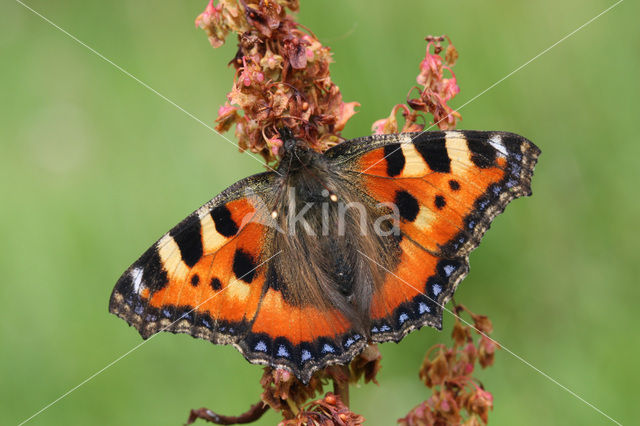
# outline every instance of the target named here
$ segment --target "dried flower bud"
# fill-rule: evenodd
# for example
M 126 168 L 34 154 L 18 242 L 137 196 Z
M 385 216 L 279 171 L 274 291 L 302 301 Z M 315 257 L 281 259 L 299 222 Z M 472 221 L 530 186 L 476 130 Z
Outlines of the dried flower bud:
M 231 106 L 228 102 L 219 108 L 218 112 L 218 116 L 216 119 L 217 124 L 216 129 L 217 131 L 222 132 L 228 131 L 231 126 L 238 120 L 239 116 L 237 112 L 238 108 Z
M 230 104 L 238 109 L 238 113 L 227 116 L 219 115 L 218 120 L 220 130 L 228 130 L 235 123 L 239 147 L 261 154 L 268 162 L 277 161 L 282 153 L 278 148 L 277 129 L 285 126 L 291 128 L 294 135 L 308 143 L 311 149 L 323 151 L 343 140 L 340 135 L 347 121 L 354 115 L 357 102 L 344 103 L 339 89 L 331 80 L 329 70 L 332 54 L 312 33 L 303 31 L 301 27 L 286 10 L 297 11 L 299 6 L 297 0 L 255 0 L 249 3 L 245 0 L 221 0 L 216 4 L 211 0 L 205 10 L 196 20 L 196 24 L 206 31 L 214 48 L 220 46 L 230 32 L 238 33 L 238 51 L 231 63 L 237 71 L 233 87 L 227 97 Z
M 294 426 L 313 425 L 336 426 L 356 426 L 361 425 L 365 422 L 363 417 L 354 413 L 335 395 L 328 392 L 324 398 L 306 404 L 298 413 L 294 418 L 281 422 L 279 426 Z
M 412 91 L 417 88 L 412 88 L 407 98 L 407 105 L 418 113 L 432 114 L 433 118 L 433 126 L 437 126 L 441 129 L 453 129 L 461 118 L 460 114 L 447 105 L 448 101 L 458 94 L 460 90 L 454 73 L 451 68 L 456 62 L 458 55 L 456 49 L 446 36 L 436 37 L 430 36 L 426 38 L 428 42 L 424 59 L 420 62 L 418 75 L 415 80 L 423 87 L 418 89 L 418 97 L 410 97 Z M 395 117 L 399 105 L 395 105 L 389 118 L 378 120 L 373 124 L 372 131 L 377 134 L 397 132 L 399 127 Z M 418 114 L 403 112 L 405 120 L 403 131 L 420 131 L 425 127 L 416 123 Z M 443 58 L 442 54 L 443 50 L 441 43 L 446 39 L 448 43 Z M 445 78 L 445 71 L 451 77 Z
M 263 389 L 261 399 L 267 404 L 277 411 L 281 411 L 286 418 L 293 418 L 295 414 L 292 409 L 292 406 L 299 406 L 309 399 L 313 397 L 318 393 L 322 391 L 322 382 L 317 376 L 313 376 L 307 385 L 303 383 L 287 370 L 283 369 L 273 369 L 269 367 L 265 367 L 263 375 L 260 382 Z
M 453 347 L 449 348 L 441 344 L 435 345 L 427 352 L 420 371 L 420 378 L 433 392 L 430 398 L 417 406 L 404 418 L 399 420 L 400 425 L 442 425 L 449 424 L 482 425 L 488 423 L 488 412 L 493 408 L 493 397 L 472 376 L 477 361 L 483 368 L 491 364 L 497 344 L 485 335 L 479 333 L 477 345 L 472 338 L 471 326 L 464 324 L 460 318 L 456 317 L 456 322 L 452 331 Z M 467 312 L 476 323 L 476 327 L 484 332 L 491 332 L 490 322 L 486 316 L 477 315 L 462 305 L 456 305 L 453 310 L 456 316 Z
M 447 65 L 452 66 L 454 66 L 458 58 L 458 53 L 455 47 L 451 44 L 449 44 L 446 49 L 445 57 L 445 61 Z
M 471 333 L 468 327 L 462 324 L 462 323 L 457 317 L 454 324 L 453 332 L 452 330 L 452 336 L 454 341 L 457 346 L 464 346 L 467 342 L 471 341 Z
M 488 317 L 484 315 L 478 315 L 471 313 L 471 316 L 474 322 L 474 326 L 478 331 L 486 334 L 490 334 L 493 330 L 492 324 Z
M 495 351 L 497 346 L 494 341 L 484 336 L 481 336 L 478 351 L 478 356 L 480 364 L 484 368 L 493 364 L 494 360 Z
M 480 387 L 476 386 L 475 391 L 470 397 L 467 402 L 467 410 L 471 413 L 476 415 L 486 424 L 488 421 L 488 415 L 489 411 L 493 408 L 493 397 L 491 394 Z
M 381 368 L 381 361 L 382 357 L 377 345 L 371 344 L 366 347 L 364 351 L 359 354 L 350 364 L 351 374 L 351 382 L 358 382 L 360 378 L 364 376 L 364 382 L 368 384 L 371 380 L 378 385 L 376 378 L 377 374 Z

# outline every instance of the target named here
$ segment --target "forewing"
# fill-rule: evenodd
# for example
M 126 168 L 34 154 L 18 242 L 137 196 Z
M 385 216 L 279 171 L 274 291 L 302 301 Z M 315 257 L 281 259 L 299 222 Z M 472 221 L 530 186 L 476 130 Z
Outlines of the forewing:
M 260 200 L 269 199 L 276 173 L 264 173 L 239 181 L 194 212 L 163 236 L 126 270 L 117 283 L 111 295 L 109 310 L 133 325 L 145 339 L 159 331 L 188 334 L 222 344 L 235 344 L 245 336 L 258 308 L 265 280 L 266 269 L 264 265 L 275 254 L 269 252 L 264 243 L 267 227 L 261 218 L 268 217 L 269 209 Z
M 515 198 L 531 194 L 530 184 L 534 167 L 540 151 L 534 144 L 519 135 L 503 132 L 449 131 L 373 136 L 346 142 L 333 148 L 326 153 L 343 177 L 376 201 L 396 205 L 400 220 L 402 256 L 395 270 L 388 271 L 383 287 L 374 294 L 371 311 L 373 321 L 372 336 L 374 341 L 399 340 L 411 330 L 424 325 L 441 328 L 443 306 L 452 296 L 458 284 L 468 273 L 468 255 L 475 248 L 495 217 Z

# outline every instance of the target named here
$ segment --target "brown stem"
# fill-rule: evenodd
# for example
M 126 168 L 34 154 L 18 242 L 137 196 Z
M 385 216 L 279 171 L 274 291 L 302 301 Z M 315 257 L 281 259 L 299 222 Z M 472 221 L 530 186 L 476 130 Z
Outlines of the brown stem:
M 191 410 L 190 415 L 186 424 L 189 425 L 194 423 L 198 419 L 202 419 L 211 423 L 222 425 L 230 425 L 251 423 L 261 418 L 262 416 L 270 407 L 261 401 L 251 406 L 249 410 L 239 416 L 226 416 L 217 414 L 206 408 L 195 409 Z
M 345 406 L 349 407 L 349 381 L 342 382 L 334 379 L 333 386 L 334 394 L 338 395 L 340 399 L 345 405 Z

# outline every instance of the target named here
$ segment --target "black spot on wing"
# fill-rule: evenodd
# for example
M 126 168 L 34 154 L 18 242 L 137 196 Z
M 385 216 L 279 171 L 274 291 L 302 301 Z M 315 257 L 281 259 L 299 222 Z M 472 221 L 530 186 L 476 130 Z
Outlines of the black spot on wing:
M 234 255 L 233 264 L 232 268 L 235 276 L 239 279 L 247 283 L 251 283 L 255 277 L 256 269 L 257 265 L 254 259 L 250 254 L 245 251 L 241 249 L 237 249 Z
M 471 153 L 471 161 L 477 166 L 481 168 L 487 168 L 493 166 L 495 163 L 497 153 L 495 149 L 485 140 L 471 139 L 467 139 L 467 145 Z
M 214 291 L 218 291 L 222 289 L 222 284 L 220 280 L 218 278 L 214 277 L 213 277 L 210 282 L 210 285 L 211 287 Z
M 198 284 L 200 280 L 200 278 L 198 274 L 194 274 L 191 279 L 191 282 L 192 286 L 196 287 Z
M 233 220 L 230 212 L 226 205 L 222 205 L 212 209 L 210 213 L 215 225 L 217 231 L 222 235 L 226 237 L 231 237 L 237 234 L 238 230 L 238 226 Z
M 419 209 L 419 205 L 417 199 L 408 192 L 403 190 L 396 192 L 394 201 L 399 211 L 401 217 L 406 220 L 410 222 L 414 221 L 418 215 Z
M 384 148 L 384 157 L 387 163 L 387 174 L 392 177 L 399 175 L 402 171 L 405 165 L 405 159 L 400 143 L 385 145 Z
M 431 170 L 435 172 L 448 173 L 451 171 L 450 165 L 451 161 L 446 148 L 446 140 L 444 134 L 434 139 L 433 134 L 424 134 L 419 136 L 414 140 L 414 144 L 417 150 L 428 165 Z
M 460 189 L 460 185 L 458 181 L 451 179 L 453 180 L 449 180 L 449 185 L 451 189 L 451 190 L 456 191 Z
M 170 235 L 176 242 L 180 250 L 182 259 L 187 266 L 192 267 L 199 261 L 203 254 L 203 248 L 201 236 L 201 225 L 200 220 L 197 215 L 193 214 L 184 220 L 185 221 L 170 231 Z
M 446 205 L 446 201 L 443 195 L 436 195 L 434 201 L 436 208 L 441 209 L 445 207 Z
M 143 268 L 143 273 L 142 280 L 144 284 L 152 293 L 160 290 L 166 286 L 168 282 L 168 278 L 157 250 L 156 245 L 154 245 L 146 251 L 136 263 L 138 265 Z

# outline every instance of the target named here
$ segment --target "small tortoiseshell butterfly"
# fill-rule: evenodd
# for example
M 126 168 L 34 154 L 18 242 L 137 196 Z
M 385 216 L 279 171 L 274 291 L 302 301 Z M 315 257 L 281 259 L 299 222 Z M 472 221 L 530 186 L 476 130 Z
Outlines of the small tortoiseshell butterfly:
M 219 344 L 233 344 L 250 362 L 288 369 L 306 383 L 315 371 L 330 364 L 349 362 L 371 342 L 400 341 L 408 332 L 426 325 L 441 329 L 443 307 L 468 272 L 468 255 L 477 245 L 493 219 L 515 198 L 531 194 L 530 182 L 540 150 L 526 138 L 507 132 L 455 131 L 376 135 L 346 141 L 320 154 L 308 149 L 285 129 L 282 157 L 277 170 L 251 176 L 232 185 L 173 228 L 142 255 L 119 279 L 111 296 L 109 310 L 129 322 L 145 339 L 159 331 L 185 333 Z

